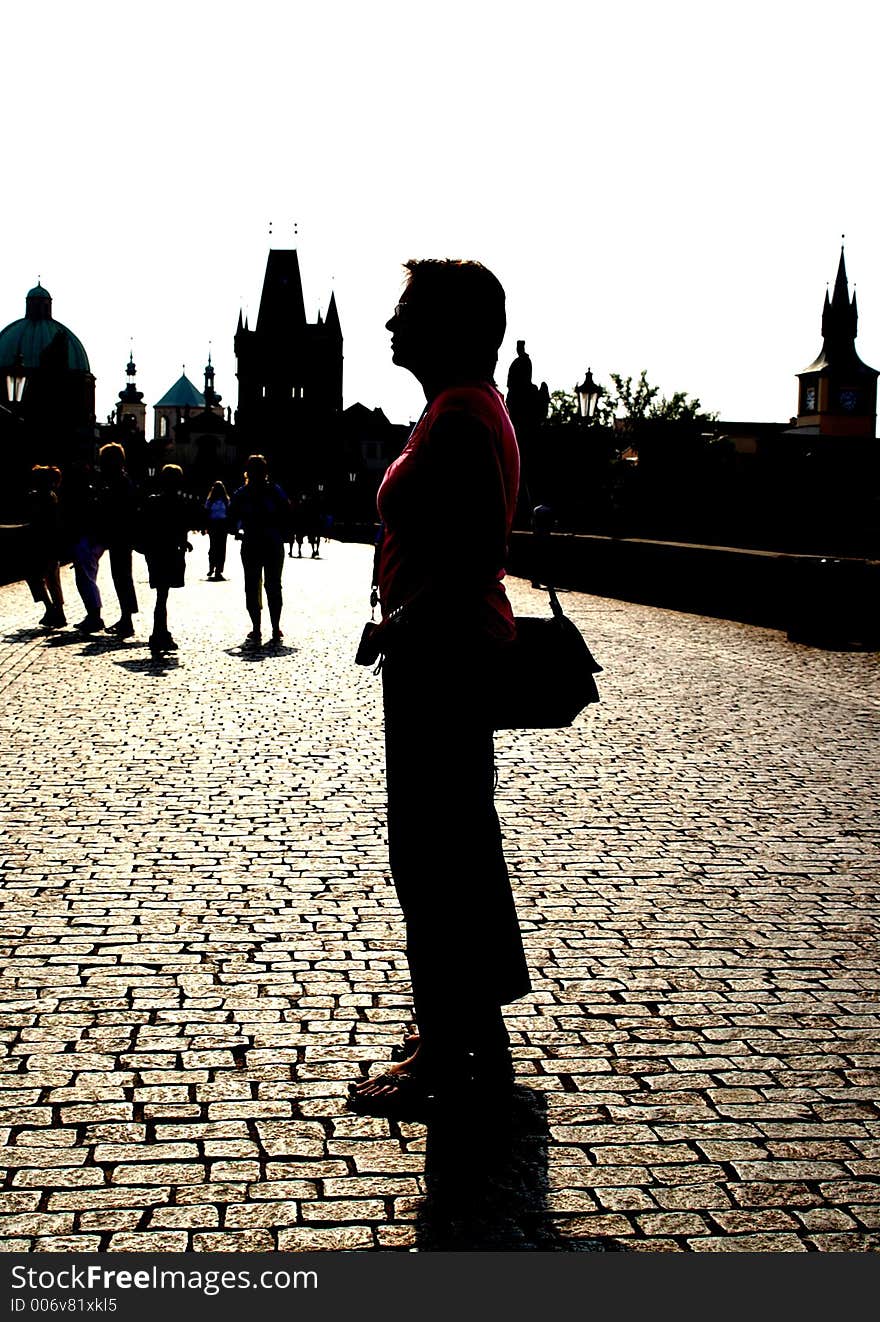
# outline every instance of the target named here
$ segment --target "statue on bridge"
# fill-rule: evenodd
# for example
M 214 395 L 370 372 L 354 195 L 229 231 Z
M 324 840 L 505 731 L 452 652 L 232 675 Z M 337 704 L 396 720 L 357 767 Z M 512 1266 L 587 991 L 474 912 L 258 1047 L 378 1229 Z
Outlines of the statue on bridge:
M 516 433 L 521 455 L 523 483 L 523 502 L 530 502 L 528 487 L 537 485 L 535 472 L 537 442 L 540 429 L 547 417 L 549 409 L 549 391 L 545 381 L 539 387 L 534 384 L 532 378 L 532 362 L 526 351 L 524 340 L 518 340 L 516 345 L 517 355 L 510 365 L 508 373 L 506 402 Z M 526 521 L 530 523 L 530 516 L 526 514 Z

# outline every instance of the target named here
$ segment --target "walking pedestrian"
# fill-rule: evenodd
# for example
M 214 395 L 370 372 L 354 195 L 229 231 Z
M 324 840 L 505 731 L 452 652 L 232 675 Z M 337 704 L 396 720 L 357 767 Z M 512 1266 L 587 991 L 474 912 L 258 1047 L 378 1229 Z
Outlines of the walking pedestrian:
M 307 497 L 303 493 L 291 503 L 291 523 L 289 537 L 289 558 L 293 557 L 294 541 L 297 546 L 297 558 L 302 558 L 302 546 L 306 535 Z
M 62 503 L 62 514 L 71 549 L 76 587 L 86 612 L 85 617 L 74 626 L 82 633 L 91 634 L 104 629 L 101 595 L 97 580 L 100 560 L 106 548 L 100 494 L 100 485 L 90 463 L 78 463 L 73 465 L 66 477 Z
M 518 489 L 519 457 L 513 427 L 493 377 L 506 320 L 504 291 L 493 274 L 477 262 L 442 260 L 407 262 L 408 281 L 390 322 L 393 362 L 413 373 L 424 390 L 427 405 L 399 458 L 387 470 L 377 499 L 384 530 L 378 565 L 382 647 L 390 867 L 406 923 L 407 952 L 418 1033 L 406 1040 L 406 1057 L 375 1078 L 350 1085 L 356 1109 L 386 1113 L 434 1098 L 486 1097 L 511 1086 L 512 1066 L 501 1006 L 528 993 L 530 983 L 494 805 L 494 751 L 489 699 L 500 650 L 515 637 L 513 614 L 501 581 Z
M 147 497 L 142 506 L 137 545 L 147 559 L 150 585 L 156 592 L 153 627 L 149 642 L 150 651 L 155 658 L 178 648 L 168 629 L 167 610 L 169 589 L 183 587 L 185 581 L 186 553 L 192 549 L 187 537 L 190 530 L 203 530 L 206 522 L 200 502 L 182 490 L 183 474 L 179 465 L 167 464 L 161 469 L 159 490 Z
M 62 549 L 61 513 L 58 492 L 63 476 L 57 466 L 34 465 L 31 470 L 31 485 L 27 499 L 27 529 L 25 535 L 25 577 L 34 601 L 44 606 L 44 613 L 39 623 L 45 628 L 52 629 L 64 626 L 66 622 L 60 572 Z
M 220 481 L 215 481 L 205 502 L 207 521 L 207 531 L 209 539 L 209 563 L 208 580 L 224 581 L 223 570 L 225 566 L 226 549 L 228 532 L 228 521 L 229 499 L 225 485 Z
M 134 636 L 133 615 L 139 611 L 132 573 L 133 536 L 139 503 L 139 491 L 127 473 L 124 447 L 120 443 L 112 442 L 101 447 L 98 456 L 102 482 L 98 489 L 99 515 L 101 538 L 108 550 L 111 574 L 120 610 L 120 619 L 107 628 L 121 640 Z
M 290 530 L 291 508 L 290 501 L 281 487 L 270 481 L 267 461 L 262 454 L 254 454 L 248 458 L 245 468 L 245 484 L 234 492 L 229 505 L 229 522 L 242 542 L 241 555 L 244 573 L 246 607 L 253 627 L 245 639 L 245 649 L 252 650 L 261 647 L 262 590 L 264 582 L 272 632 L 271 645 L 280 646 L 283 636 L 280 626 L 282 603 L 282 575 L 284 560 L 284 545 Z
M 318 501 L 314 500 L 310 505 L 307 524 L 308 538 L 311 550 L 311 558 L 319 558 L 319 553 L 321 538 L 324 527 L 324 517 Z

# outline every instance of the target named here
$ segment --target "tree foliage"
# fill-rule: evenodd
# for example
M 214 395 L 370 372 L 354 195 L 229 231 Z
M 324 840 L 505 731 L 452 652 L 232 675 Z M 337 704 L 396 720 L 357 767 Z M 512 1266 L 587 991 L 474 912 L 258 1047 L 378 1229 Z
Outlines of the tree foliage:
M 575 420 L 578 415 L 577 399 L 573 391 L 556 390 L 550 393 L 549 402 L 549 408 L 547 419 L 548 424 L 555 427 L 567 425 Z
M 644 421 L 656 421 L 682 423 L 691 423 L 710 420 L 710 415 L 704 414 L 699 398 L 689 397 L 686 392 L 677 391 L 668 398 L 660 394 L 660 387 L 648 383 L 647 372 L 643 369 L 634 385 L 632 376 L 624 378 L 618 373 L 610 373 L 610 379 L 613 384 L 613 392 L 609 390 L 603 396 L 599 406 L 604 420 L 608 425 L 616 418 L 632 424 Z
M 611 387 L 605 387 L 598 403 L 592 424 L 600 427 L 613 427 L 632 434 L 640 423 L 649 422 L 686 423 L 709 422 L 716 416 L 704 413 L 699 399 L 679 390 L 668 397 L 661 395 L 660 388 L 649 383 L 646 370 L 642 370 L 635 382 L 632 376 L 624 377 L 617 373 L 610 373 Z M 554 427 L 567 426 L 579 417 L 577 397 L 574 391 L 556 390 L 550 394 L 547 423 Z

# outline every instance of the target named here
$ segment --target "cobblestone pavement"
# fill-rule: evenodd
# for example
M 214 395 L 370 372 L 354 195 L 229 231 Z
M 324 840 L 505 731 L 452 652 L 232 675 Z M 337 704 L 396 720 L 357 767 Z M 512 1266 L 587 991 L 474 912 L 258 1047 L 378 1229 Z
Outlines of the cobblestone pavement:
M 171 594 L 171 625 L 181 649 L 166 665 L 148 659 L 146 612 L 138 618 L 139 639 L 122 644 L 31 628 L 38 614 L 22 584 L 0 589 L 1 804 L 6 844 L 2 915 L 0 1126 L 7 1172 L 0 1196 L 0 1236 L 6 1251 L 403 1249 L 462 1245 L 658 1251 L 876 1251 L 880 1243 L 879 978 L 876 964 L 878 657 L 797 647 L 776 632 L 571 593 L 564 600 L 604 665 L 601 702 L 568 731 L 500 734 L 498 799 L 536 991 L 508 1011 L 520 1085 L 509 1127 L 493 1123 L 463 1147 L 418 1123 L 356 1117 L 345 1109 L 347 1080 L 388 1053 L 409 1010 L 403 935 L 385 862 L 379 680 L 350 660 L 365 616 L 370 550 L 331 542 L 318 560 L 287 560 L 284 650 L 242 655 L 246 619 L 236 550 L 230 548 L 229 583 L 206 583 L 207 541 L 196 537 L 185 590 Z M 491 1190 L 479 1162 L 500 1131 L 508 1165 Z M 517 609 L 544 613 L 539 596 L 512 580 Z M 79 617 L 70 571 L 65 576 L 71 619 Z

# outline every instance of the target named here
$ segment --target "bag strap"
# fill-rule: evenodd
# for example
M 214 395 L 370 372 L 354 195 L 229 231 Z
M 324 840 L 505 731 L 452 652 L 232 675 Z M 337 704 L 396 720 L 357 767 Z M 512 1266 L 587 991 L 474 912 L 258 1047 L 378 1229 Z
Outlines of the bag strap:
M 375 608 L 379 604 L 378 581 L 378 576 L 381 548 L 385 533 L 385 526 L 382 522 L 377 535 L 374 553 L 370 597 L 371 621 L 375 621 Z M 415 602 L 429 594 L 432 589 L 432 583 L 426 583 L 409 596 L 406 600 L 384 617 L 384 623 L 389 624 L 394 623 L 402 619 L 405 613 Z
M 559 601 L 555 590 L 552 586 L 544 585 L 549 595 L 551 610 L 554 617 L 558 619 L 565 618 L 563 610 Z
M 371 613 L 371 621 L 375 621 L 375 610 L 379 602 L 378 591 L 379 563 L 382 544 L 384 539 L 385 527 L 384 523 L 380 523 L 374 545 L 374 552 L 372 564 L 371 587 L 369 598 Z
M 540 506 L 533 506 L 528 483 L 521 477 L 521 491 L 525 498 L 527 506 L 530 511 L 529 519 L 531 532 L 533 537 L 537 535 L 535 525 L 535 513 Z M 558 619 L 565 618 L 564 612 L 559 601 L 555 588 L 549 583 L 541 584 L 548 593 L 553 616 Z M 539 585 L 533 582 L 533 586 Z

